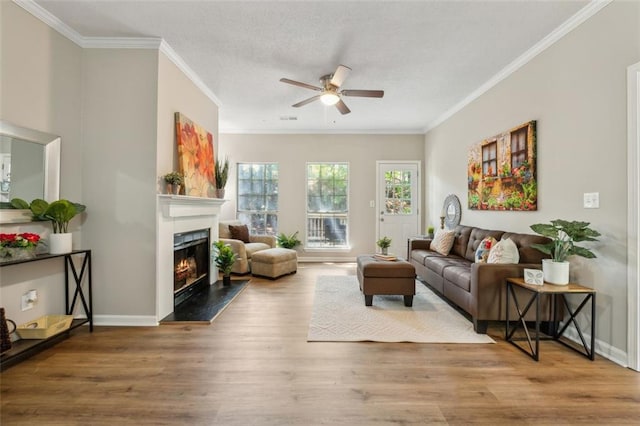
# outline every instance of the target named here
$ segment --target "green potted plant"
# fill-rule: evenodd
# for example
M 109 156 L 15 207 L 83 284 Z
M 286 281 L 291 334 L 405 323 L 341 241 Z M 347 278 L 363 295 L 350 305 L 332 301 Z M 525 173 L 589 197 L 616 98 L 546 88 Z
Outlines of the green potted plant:
M 72 218 L 86 210 L 86 206 L 78 203 L 71 202 L 65 199 L 61 199 L 50 203 L 42 199 L 34 199 L 29 205 L 26 201 L 16 198 L 11 200 L 12 207 L 20 209 L 30 209 L 33 215 L 34 220 L 39 221 L 51 221 L 53 232 L 49 237 L 49 252 L 52 254 L 62 254 L 72 251 L 72 234 L 68 232 L 68 225 Z
M 278 246 L 289 249 L 293 249 L 302 242 L 297 238 L 298 232 L 297 230 L 296 232 L 289 236 L 283 233 L 277 235 L 276 239 Z
M 435 230 L 434 226 L 429 226 L 427 229 L 427 233 L 429 238 L 432 239 L 434 238 L 434 230 Z
M 379 248 L 380 246 L 381 252 L 384 256 L 388 254 L 388 248 L 390 247 L 392 240 L 386 236 L 383 237 L 376 242 L 376 244 Z
M 216 198 L 224 198 L 225 192 L 224 188 L 225 188 L 228 179 L 229 167 L 229 161 L 226 156 L 223 162 L 218 159 L 215 160 L 214 169 L 215 180 L 216 194 Z
M 543 259 L 543 272 L 545 282 L 553 284 L 564 285 L 569 282 L 569 263 L 566 259 L 573 254 L 587 258 L 595 258 L 596 256 L 591 250 L 577 245 L 574 243 L 585 241 L 598 241 L 596 237 L 602 235 L 597 231 L 589 228 L 590 223 L 579 221 L 569 221 L 557 219 L 551 221 L 550 224 L 535 224 L 530 226 L 533 231 L 552 240 L 548 243 L 544 244 L 533 244 L 530 246 L 552 257 L 549 259 Z
M 167 193 L 176 195 L 180 193 L 180 188 L 184 183 L 184 174 L 174 171 L 163 176 L 163 180 L 165 181 L 166 185 Z
M 218 241 L 213 244 L 214 259 L 215 265 L 219 268 L 223 275 L 223 285 L 227 286 L 231 284 L 231 272 L 234 264 L 237 258 L 237 256 L 229 245 L 221 241 Z

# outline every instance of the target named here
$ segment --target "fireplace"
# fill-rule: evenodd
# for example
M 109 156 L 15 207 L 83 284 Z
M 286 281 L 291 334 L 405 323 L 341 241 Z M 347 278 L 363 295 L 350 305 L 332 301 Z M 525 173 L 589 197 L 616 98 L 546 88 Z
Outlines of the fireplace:
M 218 218 L 221 208 L 225 201 L 220 199 L 170 195 L 166 194 L 158 194 L 156 253 L 157 253 L 156 310 L 155 321 L 159 321 L 173 312 L 175 307 L 175 293 L 174 236 L 194 231 L 209 230 L 209 245 L 218 239 Z M 209 255 L 209 270 L 208 279 L 201 280 L 213 285 L 217 279 L 217 268 Z
M 210 264 L 209 237 L 210 232 L 209 229 L 202 229 L 193 231 L 174 234 L 174 241 L 173 245 L 174 257 L 174 307 L 178 305 L 191 297 L 196 293 L 209 285 Z

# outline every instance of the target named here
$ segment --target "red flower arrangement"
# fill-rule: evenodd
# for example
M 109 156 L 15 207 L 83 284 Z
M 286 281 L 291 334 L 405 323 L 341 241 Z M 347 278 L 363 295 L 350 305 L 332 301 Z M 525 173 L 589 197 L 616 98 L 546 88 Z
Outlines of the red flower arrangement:
M 0 234 L 0 247 L 23 248 L 27 249 L 30 248 L 34 248 L 38 245 L 40 238 L 39 234 L 29 233 L 13 234 Z

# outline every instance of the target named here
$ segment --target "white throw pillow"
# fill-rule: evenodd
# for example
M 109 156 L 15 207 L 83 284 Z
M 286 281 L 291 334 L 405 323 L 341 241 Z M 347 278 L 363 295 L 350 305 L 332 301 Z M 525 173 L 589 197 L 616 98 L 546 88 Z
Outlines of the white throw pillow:
M 485 237 L 480 243 L 475 253 L 475 263 L 486 263 L 490 253 L 491 249 L 497 244 L 497 240 L 493 237 Z
M 436 252 L 445 256 L 448 255 L 453 245 L 455 237 L 454 231 L 450 230 L 438 229 L 433 240 L 431 241 L 430 246 L 430 250 L 436 251 Z
M 517 246 L 511 239 L 501 240 L 501 241 L 494 245 L 490 252 L 487 263 L 514 264 L 519 263 L 519 252 Z

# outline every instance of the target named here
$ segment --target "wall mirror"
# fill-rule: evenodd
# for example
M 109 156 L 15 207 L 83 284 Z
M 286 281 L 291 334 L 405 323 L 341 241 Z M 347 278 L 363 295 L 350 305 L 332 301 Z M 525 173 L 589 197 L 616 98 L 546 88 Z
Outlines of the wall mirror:
M 59 199 L 60 161 L 60 137 L 47 133 L 15 125 L 4 120 L 0 120 L 0 223 L 18 223 L 32 220 L 29 210 L 19 210 L 11 209 L 9 201 L 14 198 L 21 198 L 29 202 L 36 198 L 42 198 L 48 201 L 53 201 Z
M 445 220 L 446 228 L 453 229 L 460 224 L 461 216 L 461 205 L 459 200 L 457 196 L 453 194 L 449 194 L 445 199 L 444 203 L 443 210 Z

